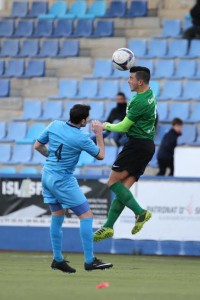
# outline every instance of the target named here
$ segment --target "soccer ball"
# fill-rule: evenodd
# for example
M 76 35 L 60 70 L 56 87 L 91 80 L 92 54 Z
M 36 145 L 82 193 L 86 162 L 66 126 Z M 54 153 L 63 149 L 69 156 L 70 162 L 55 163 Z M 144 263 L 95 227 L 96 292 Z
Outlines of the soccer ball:
M 128 70 L 134 66 L 135 62 L 135 56 L 133 52 L 130 49 L 126 48 L 119 48 L 113 53 L 112 60 L 113 67 L 119 70 L 123 71 Z

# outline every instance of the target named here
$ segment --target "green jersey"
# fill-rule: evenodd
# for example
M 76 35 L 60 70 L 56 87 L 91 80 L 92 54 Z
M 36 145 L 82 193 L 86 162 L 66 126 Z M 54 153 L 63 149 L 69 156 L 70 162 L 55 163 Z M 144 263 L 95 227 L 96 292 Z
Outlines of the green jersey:
M 133 137 L 143 139 L 149 139 L 153 140 L 154 139 L 155 131 L 155 127 L 156 115 L 157 111 L 156 106 L 157 102 L 155 97 L 151 89 L 149 89 L 149 90 L 143 93 L 137 93 L 129 102 L 127 106 L 127 113 L 126 117 L 130 120 L 134 122 L 134 123 L 129 129 L 127 133 L 127 135 Z

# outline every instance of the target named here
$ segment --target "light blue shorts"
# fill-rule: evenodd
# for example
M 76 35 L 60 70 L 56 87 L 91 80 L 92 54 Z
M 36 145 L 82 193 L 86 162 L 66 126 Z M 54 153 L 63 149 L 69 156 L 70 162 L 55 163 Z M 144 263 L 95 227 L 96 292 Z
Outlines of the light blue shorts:
M 61 204 L 63 208 L 70 208 L 78 206 L 88 201 L 79 186 L 77 180 L 73 175 L 74 174 L 67 174 L 52 172 L 43 169 L 42 178 L 42 184 L 44 203 L 50 204 L 54 204 L 59 203 Z

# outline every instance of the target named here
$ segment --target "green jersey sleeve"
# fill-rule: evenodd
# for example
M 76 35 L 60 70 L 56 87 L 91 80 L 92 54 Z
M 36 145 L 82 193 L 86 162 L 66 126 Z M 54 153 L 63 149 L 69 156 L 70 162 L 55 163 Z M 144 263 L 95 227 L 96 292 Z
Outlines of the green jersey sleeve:
M 116 124 L 109 124 L 111 123 L 106 124 L 105 129 L 109 131 L 116 132 L 128 132 L 130 128 L 133 124 L 134 122 L 129 119 L 130 118 L 125 117 L 122 121 Z

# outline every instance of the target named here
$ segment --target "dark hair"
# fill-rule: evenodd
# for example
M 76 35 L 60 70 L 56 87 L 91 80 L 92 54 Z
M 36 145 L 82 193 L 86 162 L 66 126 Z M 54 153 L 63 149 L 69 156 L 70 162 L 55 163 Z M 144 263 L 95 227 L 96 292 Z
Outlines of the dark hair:
M 70 110 L 70 121 L 75 124 L 79 124 L 83 119 L 87 119 L 88 115 L 89 117 L 90 106 L 88 105 L 77 104 L 73 106 Z
M 151 74 L 149 69 L 145 67 L 139 66 L 135 66 L 130 69 L 130 73 L 136 73 L 136 76 L 137 80 L 142 80 L 147 84 L 149 83 Z
M 126 97 L 124 93 L 123 92 L 119 92 L 118 91 L 117 96 L 121 96 L 126 99 Z
M 183 125 L 183 121 L 179 118 L 174 118 L 172 121 L 172 126 L 177 125 L 183 126 L 181 125 Z

